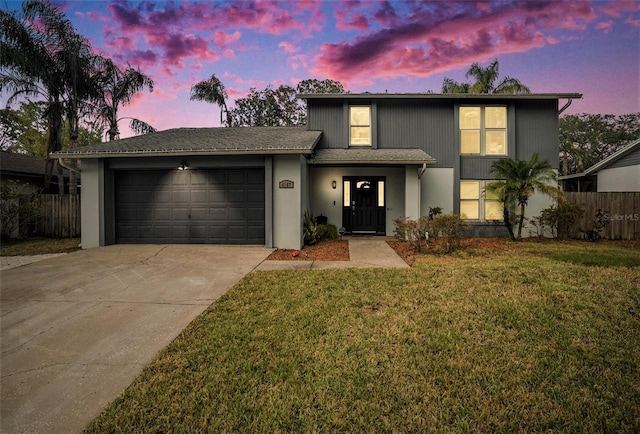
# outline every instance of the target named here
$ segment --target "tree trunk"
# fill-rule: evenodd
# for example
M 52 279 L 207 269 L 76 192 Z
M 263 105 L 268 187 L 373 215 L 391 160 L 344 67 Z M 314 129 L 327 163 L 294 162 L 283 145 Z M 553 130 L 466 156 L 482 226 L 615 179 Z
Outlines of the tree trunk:
M 69 125 L 69 129 L 70 149 L 76 149 L 77 147 L 79 132 L 78 133 L 79 126 L 78 128 L 79 119 L 72 110 L 68 117 Z M 69 194 L 73 195 L 77 195 L 77 173 L 71 169 L 69 172 Z M 76 168 L 76 159 L 69 160 L 69 166 L 72 168 Z
M 510 220 L 509 212 L 506 203 L 503 208 L 503 218 L 505 227 L 506 227 L 510 237 L 512 241 L 515 241 L 516 239 L 514 235 L 512 226 Z
M 518 232 L 518 236 L 517 234 L 518 239 L 521 239 L 521 234 L 524 221 L 524 217 L 525 205 L 523 204 L 522 203 L 520 209 L 521 213 L 519 219 Z

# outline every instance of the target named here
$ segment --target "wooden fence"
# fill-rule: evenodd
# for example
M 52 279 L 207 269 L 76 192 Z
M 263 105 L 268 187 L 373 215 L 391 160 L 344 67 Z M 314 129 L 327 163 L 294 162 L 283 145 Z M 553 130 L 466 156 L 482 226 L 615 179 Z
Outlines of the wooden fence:
M 36 231 L 42 235 L 52 237 L 79 237 L 81 233 L 80 195 L 58 194 L 44 194 L 40 196 L 41 200 L 42 212 Z
M 584 231 L 592 230 L 598 209 L 604 214 L 603 219 L 608 222 L 602 232 L 602 238 L 613 240 L 623 240 L 640 239 L 640 192 L 565 192 L 564 197 L 568 202 L 581 206 L 585 211 L 585 215 L 571 232 L 572 236 L 578 238 L 586 238 Z

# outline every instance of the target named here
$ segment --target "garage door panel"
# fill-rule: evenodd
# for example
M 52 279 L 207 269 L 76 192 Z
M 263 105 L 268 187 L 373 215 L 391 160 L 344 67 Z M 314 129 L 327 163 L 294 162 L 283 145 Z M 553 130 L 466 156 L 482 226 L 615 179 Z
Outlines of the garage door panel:
M 191 171 L 181 171 L 178 170 L 171 172 L 171 185 L 176 186 L 185 186 L 189 184 L 189 180 L 192 173 Z
M 213 243 L 264 244 L 264 169 L 213 169 L 209 170 L 172 170 L 130 171 L 116 172 L 116 242 L 137 243 Z
M 210 190 L 209 195 L 209 199 L 210 203 L 219 203 L 226 204 L 227 202 L 227 194 L 226 190 Z
M 190 201 L 192 205 L 195 204 L 207 204 L 209 196 L 208 191 L 207 189 L 198 188 L 194 190 L 192 189 L 190 193 Z
M 231 185 L 241 185 L 246 184 L 246 172 L 238 170 L 239 171 L 232 171 L 228 172 L 228 184 Z
M 191 220 L 199 221 L 201 220 L 206 222 L 209 218 L 209 212 L 208 208 L 200 207 L 196 208 L 192 207 L 190 211 L 190 216 Z
M 228 195 L 228 202 L 231 203 L 242 203 L 246 202 L 246 198 L 247 194 L 246 190 L 232 189 L 234 190 L 229 190 Z
M 257 203 L 264 204 L 264 190 L 248 190 L 247 193 L 247 202 L 253 202 Z
M 209 212 L 210 218 L 210 220 L 215 221 L 224 221 L 228 220 L 228 211 L 227 207 L 223 207 L 225 208 L 210 208 Z

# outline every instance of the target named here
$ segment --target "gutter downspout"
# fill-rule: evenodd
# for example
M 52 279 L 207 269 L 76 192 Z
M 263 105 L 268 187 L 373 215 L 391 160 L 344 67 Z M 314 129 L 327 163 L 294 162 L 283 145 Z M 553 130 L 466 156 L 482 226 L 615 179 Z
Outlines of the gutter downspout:
M 425 172 L 427 167 L 426 163 L 423 163 L 422 167 L 420 170 L 419 168 L 418 179 L 422 179 L 421 178 Z
M 572 98 L 569 98 L 567 103 L 559 110 L 558 115 L 562 114 L 572 103 Z
M 59 157 L 58 159 L 59 165 L 68 170 L 76 173 L 81 174 L 81 171 L 75 168 L 71 167 L 64 162 L 63 158 Z

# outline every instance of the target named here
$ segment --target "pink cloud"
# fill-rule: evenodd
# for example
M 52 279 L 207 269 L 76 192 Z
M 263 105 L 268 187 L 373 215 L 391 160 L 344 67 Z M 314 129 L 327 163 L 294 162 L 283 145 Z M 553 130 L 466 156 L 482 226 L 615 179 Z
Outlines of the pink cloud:
M 223 56 L 233 57 L 236 49 L 247 49 L 239 44 L 244 28 L 258 33 L 277 34 L 293 33 L 304 36 L 321 29 L 320 24 L 323 20 L 320 1 L 303 1 L 293 4 L 276 0 L 236 2 L 164 3 L 143 2 L 134 4 L 125 0 L 111 4 L 106 8 L 111 15 L 110 20 L 112 24 L 104 28 L 105 44 L 114 48 L 123 43 L 117 38 L 128 38 L 130 44 L 125 51 L 118 54 L 121 59 L 129 61 L 137 60 L 133 55 L 136 51 L 150 51 L 156 53 L 156 57 L 165 63 L 164 70 L 184 68 L 186 61 L 195 61 L 206 58 L 210 61 L 214 62 Z
M 369 30 L 369 24 L 368 20 L 364 15 L 356 14 L 352 14 L 352 8 L 346 8 L 341 10 L 337 10 L 334 15 L 336 19 L 336 29 L 343 31 L 350 31 L 352 30 L 365 31 Z
M 607 20 L 609 21 L 604 21 L 597 24 L 596 24 L 595 28 L 598 30 L 602 30 L 605 33 L 609 33 L 612 31 L 613 27 L 613 21 L 611 20 Z
M 368 81 L 375 77 L 426 76 L 460 66 L 467 66 L 472 62 L 490 59 L 505 53 L 525 52 L 549 43 L 548 38 L 564 37 L 564 33 L 582 31 L 596 16 L 589 2 L 527 2 L 490 4 L 477 8 L 475 4 L 466 2 L 446 3 L 435 2 L 424 4 L 407 4 L 414 9 L 410 14 L 405 14 L 395 26 L 368 32 L 352 41 L 322 45 L 314 59 L 315 63 L 311 73 L 343 81 L 360 80 Z
M 630 25 L 636 27 L 640 28 L 640 19 L 636 19 L 628 18 L 629 19 L 625 20 L 625 23 Z
M 636 1 L 611 1 L 603 5 L 598 7 L 598 10 L 610 17 L 616 18 L 620 17 L 625 13 L 631 13 L 640 11 L 640 3 Z
M 242 35 L 238 30 L 233 33 L 229 34 L 224 32 L 220 30 L 216 30 L 214 34 L 214 42 L 219 48 L 223 48 L 227 47 L 230 43 L 238 41 Z
M 292 44 L 288 42 L 284 41 L 283 41 L 278 44 L 279 48 L 280 47 L 287 53 L 294 53 L 298 51 L 299 51 L 299 47 L 296 47 Z

